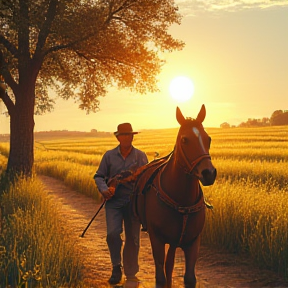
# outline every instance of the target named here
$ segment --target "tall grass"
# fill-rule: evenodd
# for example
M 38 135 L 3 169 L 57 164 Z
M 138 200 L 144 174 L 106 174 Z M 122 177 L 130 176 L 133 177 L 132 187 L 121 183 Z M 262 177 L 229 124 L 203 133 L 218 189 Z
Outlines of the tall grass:
M 35 178 L 28 180 L 20 177 L 1 197 L 2 217 L 2 224 L 0 234 L 0 287 L 56 287 L 75 287 L 80 286 L 82 266 L 81 261 L 73 242 L 65 232 L 57 216 L 58 210 L 57 206 L 47 197 L 40 181 Z
M 208 133 L 212 137 L 211 152 L 212 160 L 218 171 L 217 179 L 214 185 L 210 187 L 203 187 L 205 196 L 214 206 L 213 212 L 208 210 L 202 240 L 204 244 L 223 248 L 235 253 L 243 253 L 258 265 L 278 272 L 288 277 L 288 241 L 287 237 L 288 225 L 287 213 L 288 209 L 288 126 L 284 127 L 244 128 L 227 129 L 209 128 Z M 112 134 L 111 137 L 95 138 L 87 138 L 43 139 L 35 144 L 35 168 L 37 172 L 60 179 L 73 188 L 80 192 L 100 200 L 98 191 L 92 178 L 105 151 L 114 147 L 119 143 Z M 172 151 L 175 144 L 178 129 L 145 130 L 134 137 L 134 146 L 146 152 L 149 161 L 153 160 L 156 152 L 163 156 Z M 3 143 L 0 147 L 1 155 L 7 155 L 7 145 Z
M 217 167 L 218 177 L 218 184 L 226 180 L 236 181 L 244 179 L 249 180 L 257 185 L 261 183 L 267 183 L 266 190 L 268 193 L 271 187 L 271 189 L 277 188 L 280 189 L 284 189 L 288 192 L 288 169 L 284 169 L 287 165 L 288 161 L 281 160 L 278 162 L 273 161 L 247 160 L 232 160 L 222 159 L 217 158 L 213 163 Z
M 100 200 L 101 197 L 95 185 L 93 177 L 96 171 L 94 166 L 84 165 L 77 163 L 65 161 L 61 161 L 53 160 L 55 161 L 43 162 L 35 162 L 35 168 L 38 173 L 53 177 L 63 181 L 66 185 L 85 195 L 90 197 L 96 200 Z
M 247 179 L 243 179 L 235 181 L 224 181 L 210 188 L 204 188 L 205 196 L 212 202 L 214 207 L 213 211 L 207 211 L 206 221 L 202 239 L 204 243 L 216 247 L 223 247 L 232 252 L 248 254 L 260 267 L 264 267 L 278 272 L 283 275 L 288 276 L 288 229 L 288 191 L 277 187 L 273 187 L 274 182 L 269 180 L 265 183 L 257 182 Z
M 288 127 L 266 127 L 264 128 L 245 128 L 225 129 L 211 128 L 206 130 L 212 138 L 211 151 L 212 160 L 219 171 L 216 182 L 212 187 L 204 187 L 205 195 L 214 206 L 213 212 L 207 210 L 207 218 L 202 238 L 204 244 L 221 247 L 235 253 L 245 253 L 260 266 L 265 267 L 285 275 L 287 274 L 288 241 L 287 237 L 288 185 L 288 145 Z M 42 173 L 54 166 L 53 176 L 65 180 L 71 167 L 68 179 L 78 179 L 83 188 L 77 190 L 85 191 L 84 187 L 94 190 L 91 180 L 98 166 L 102 155 L 106 150 L 116 146 L 118 141 L 113 137 L 85 139 L 62 139 L 44 142 L 47 150 L 43 153 L 39 148 L 36 159 L 37 170 Z M 155 151 L 163 156 L 169 153 L 174 147 L 178 129 L 167 129 L 165 130 L 146 130 L 135 136 L 133 144 L 138 148 L 145 151 L 150 161 L 154 159 Z M 79 175 L 79 171 L 90 173 L 87 181 Z

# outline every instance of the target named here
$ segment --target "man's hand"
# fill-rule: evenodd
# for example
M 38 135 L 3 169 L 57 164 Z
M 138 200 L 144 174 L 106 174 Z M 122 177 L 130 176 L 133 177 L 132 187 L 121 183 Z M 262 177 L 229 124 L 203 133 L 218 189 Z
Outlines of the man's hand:
M 103 195 L 104 199 L 108 200 L 114 196 L 115 192 L 115 187 L 110 186 L 109 188 L 108 186 L 108 190 L 102 192 L 101 194 Z

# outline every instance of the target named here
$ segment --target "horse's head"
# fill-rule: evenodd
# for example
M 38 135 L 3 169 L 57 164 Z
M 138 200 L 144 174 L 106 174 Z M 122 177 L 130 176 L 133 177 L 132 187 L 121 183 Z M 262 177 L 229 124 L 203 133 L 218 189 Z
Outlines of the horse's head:
M 211 158 L 209 152 L 210 147 L 211 139 L 204 129 L 202 125 L 206 115 L 206 110 L 204 105 L 202 105 L 201 109 L 196 119 L 188 118 L 185 119 L 178 106 L 176 112 L 176 117 L 178 122 L 181 126 L 178 133 L 176 145 L 175 150 L 175 155 L 177 164 L 181 166 L 185 173 L 196 176 L 201 182 L 205 186 L 212 185 L 215 181 L 217 172 L 211 161 Z

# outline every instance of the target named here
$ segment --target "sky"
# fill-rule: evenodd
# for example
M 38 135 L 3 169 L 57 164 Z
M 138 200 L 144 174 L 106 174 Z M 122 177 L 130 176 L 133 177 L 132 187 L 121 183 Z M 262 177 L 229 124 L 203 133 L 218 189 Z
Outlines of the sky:
M 175 0 L 180 12 L 183 16 L 181 25 L 173 25 L 170 29 L 171 34 L 176 38 L 185 42 L 185 48 L 165 55 L 166 63 L 158 77 L 158 87 L 160 91 L 156 93 L 138 94 L 125 90 L 110 89 L 108 94 L 104 97 L 100 97 L 100 112 L 88 114 L 83 111 L 72 101 L 58 99 L 53 112 L 40 116 L 35 116 L 35 131 L 65 130 L 76 131 L 89 131 L 93 130 L 115 132 L 119 123 L 130 122 L 136 132 L 145 129 L 159 129 L 179 127 L 176 118 L 176 107 L 178 106 L 185 117 L 196 117 L 203 103 L 206 108 L 206 117 L 203 123 L 204 127 L 220 127 L 220 123 L 227 122 L 231 125 L 238 125 L 249 118 L 257 118 L 270 117 L 275 110 L 288 110 L 288 0 L 185 0 Z M 194 82 L 194 93 L 190 99 L 185 102 L 180 102 L 172 98 L 169 89 L 170 82 L 177 76 L 186 76 Z M 0 115 L 0 134 L 9 132 L 9 118 Z

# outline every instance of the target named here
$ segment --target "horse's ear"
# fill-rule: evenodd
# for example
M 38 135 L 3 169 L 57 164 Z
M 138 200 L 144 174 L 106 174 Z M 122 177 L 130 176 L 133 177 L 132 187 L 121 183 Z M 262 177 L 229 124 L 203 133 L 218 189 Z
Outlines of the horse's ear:
M 200 110 L 200 112 L 199 112 L 197 117 L 196 120 L 201 123 L 203 122 L 206 116 L 206 109 L 204 104 L 203 104 Z
M 182 125 L 185 121 L 185 119 L 181 111 L 180 110 L 178 106 L 176 109 L 176 118 L 179 124 Z

